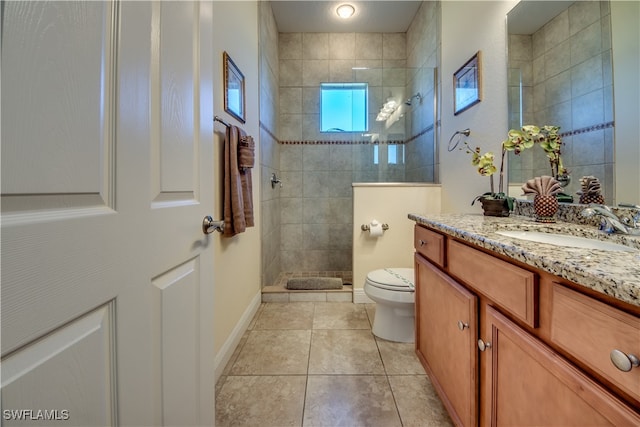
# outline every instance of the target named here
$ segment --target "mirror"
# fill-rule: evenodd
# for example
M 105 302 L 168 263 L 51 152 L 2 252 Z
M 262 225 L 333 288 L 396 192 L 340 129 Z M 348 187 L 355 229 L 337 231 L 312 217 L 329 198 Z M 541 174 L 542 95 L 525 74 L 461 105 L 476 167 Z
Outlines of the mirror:
M 509 128 L 519 128 L 526 124 L 560 126 L 563 142 L 562 159 L 572 178 L 564 190 L 578 202 L 581 176 L 592 175 L 599 178 L 607 204 L 614 204 L 617 174 L 614 150 L 613 56 L 611 29 L 611 6 L 609 1 L 521 1 L 507 14 L 508 44 Z M 511 194 L 519 197 L 521 184 L 534 176 L 551 175 L 551 168 L 543 150 L 535 147 L 516 155 L 509 153 L 509 182 Z M 618 201 L 638 203 L 637 196 L 633 198 Z

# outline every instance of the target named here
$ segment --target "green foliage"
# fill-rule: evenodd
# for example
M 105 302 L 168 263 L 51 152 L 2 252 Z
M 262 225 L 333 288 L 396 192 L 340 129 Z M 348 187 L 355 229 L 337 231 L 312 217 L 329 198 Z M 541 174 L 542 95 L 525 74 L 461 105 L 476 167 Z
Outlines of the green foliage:
M 482 176 L 488 176 L 490 180 L 491 191 L 475 198 L 472 203 L 482 198 L 504 199 L 511 211 L 513 207 L 514 199 L 505 195 L 503 191 L 504 161 L 505 153 L 512 150 L 517 156 L 523 151 L 532 147 L 537 144 L 544 150 L 550 162 L 554 179 L 561 175 L 568 175 L 568 171 L 563 167 L 561 156 L 562 139 L 559 133 L 560 127 L 547 125 L 540 127 L 533 125 L 526 125 L 519 129 L 510 129 L 506 140 L 502 141 L 502 148 L 500 168 L 500 179 L 498 193 L 494 192 L 493 176 L 498 170 L 494 163 L 495 155 L 491 152 L 481 153 L 480 147 L 471 148 L 465 140 L 462 149 L 471 156 L 471 164 L 477 168 L 477 172 Z

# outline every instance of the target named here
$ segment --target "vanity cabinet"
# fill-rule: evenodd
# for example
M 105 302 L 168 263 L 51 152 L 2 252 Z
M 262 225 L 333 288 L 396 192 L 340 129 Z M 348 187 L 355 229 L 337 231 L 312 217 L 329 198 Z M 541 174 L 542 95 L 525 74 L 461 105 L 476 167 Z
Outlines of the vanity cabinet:
M 611 349 L 618 349 L 621 353 L 640 355 L 640 321 L 636 312 L 630 313 L 577 291 L 579 287 L 550 274 L 480 249 L 442 233 L 417 225 L 415 230 L 416 312 L 416 352 L 456 425 L 463 426 L 529 425 L 546 426 L 555 425 L 572 426 L 595 425 L 640 426 L 640 368 L 633 368 L 628 372 L 619 371 L 609 360 Z
M 415 270 L 419 289 L 416 289 L 416 314 L 417 354 L 435 386 L 443 394 L 449 397 L 445 402 L 448 411 L 457 424 L 466 426 L 474 425 L 478 415 L 478 366 L 476 346 L 477 338 L 477 297 L 419 255 L 415 255 Z
M 483 320 L 484 330 L 481 339 L 486 344 L 481 354 L 481 364 L 486 371 L 482 393 L 486 398 L 481 425 L 520 426 L 530 425 L 541 426 L 637 426 L 640 418 L 604 388 L 598 384 L 539 340 L 525 331 L 489 305 Z

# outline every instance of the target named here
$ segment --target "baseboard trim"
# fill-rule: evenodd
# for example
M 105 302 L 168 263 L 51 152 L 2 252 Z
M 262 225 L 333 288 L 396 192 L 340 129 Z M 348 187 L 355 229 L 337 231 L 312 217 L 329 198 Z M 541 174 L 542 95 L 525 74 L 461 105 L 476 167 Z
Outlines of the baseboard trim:
M 353 302 L 356 303 L 376 303 L 368 297 L 365 293 L 363 288 L 355 288 L 353 292 Z
M 252 300 L 229 336 L 216 356 L 214 361 L 215 373 L 215 382 L 217 382 L 227 364 L 233 355 L 236 348 L 261 304 L 261 292 L 258 292 Z

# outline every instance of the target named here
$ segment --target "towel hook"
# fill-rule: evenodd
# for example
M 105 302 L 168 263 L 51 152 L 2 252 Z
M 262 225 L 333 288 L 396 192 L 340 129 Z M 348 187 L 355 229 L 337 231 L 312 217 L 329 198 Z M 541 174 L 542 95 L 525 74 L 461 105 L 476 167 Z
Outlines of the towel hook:
M 456 136 L 463 135 L 467 138 L 470 134 L 470 130 L 468 127 L 467 129 L 461 130 L 456 131 L 451 137 L 448 144 L 448 151 L 450 152 L 456 149 L 461 139 L 461 137 L 458 138 L 452 148 L 451 144 L 453 140 Z

